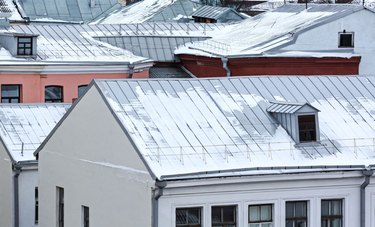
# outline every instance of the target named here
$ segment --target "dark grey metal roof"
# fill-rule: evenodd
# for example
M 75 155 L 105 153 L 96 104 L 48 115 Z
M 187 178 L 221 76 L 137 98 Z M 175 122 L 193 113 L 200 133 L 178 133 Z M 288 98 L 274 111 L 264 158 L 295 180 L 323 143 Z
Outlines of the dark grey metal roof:
M 18 0 L 22 9 L 25 13 L 28 18 L 29 16 L 31 20 L 43 20 L 47 21 L 53 19 L 53 20 L 74 21 L 89 21 L 108 11 L 121 7 L 117 0 L 94 0 L 95 4 L 93 5 L 89 4 L 89 1 L 75 0 Z
M 149 78 L 191 78 L 191 76 L 189 74 L 179 67 L 151 67 L 149 70 Z
M 147 20 L 149 22 L 161 21 L 170 22 L 183 21 L 187 21 L 187 17 L 191 15 L 194 11 L 196 9 L 202 5 L 200 3 L 194 2 L 190 0 L 179 0 L 175 1 L 170 5 L 164 8 L 159 12 L 154 15 L 154 16 Z
M 217 20 L 220 16 L 228 11 L 233 10 L 233 9 L 225 7 L 219 7 L 204 5 L 191 14 L 192 17 L 199 17 L 204 18 L 215 19 Z
M 106 36 L 108 37 L 97 37 L 96 39 L 127 50 L 131 51 L 133 54 L 147 58 L 160 62 L 175 62 L 179 60 L 175 58 L 174 50 L 179 46 L 189 42 L 205 40 L 210 37 L 200 37 L 178 36 L 170 36 L 172 37 L 164 36 L 116 36 L 112 37 Z
M 303 107 L 306 106 L 310 106 L 308 107 L 315 109 L 313 110 L 320 111 L 308 103 L 299 103 L 281 102 L 270 102 L 271 105 L 267 108 L 267 112 L 274 113 L 284 113 L 291 114 L 295 113 Z

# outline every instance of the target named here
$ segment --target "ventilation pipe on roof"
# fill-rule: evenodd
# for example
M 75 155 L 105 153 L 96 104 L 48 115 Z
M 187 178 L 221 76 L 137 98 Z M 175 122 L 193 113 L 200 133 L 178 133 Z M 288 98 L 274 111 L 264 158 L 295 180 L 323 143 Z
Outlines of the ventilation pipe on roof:
M 360 197 L 360 227 L 365 227 L 365 220 L 366 214 L 365 216 L 366 208 L 366 202 L 365 197 L 366 187 L 369 185 L 370 181 L 370 177 L 373 175 L 374 171 L 372 170 L 364 170 L 362 173 L 365 178 L 365 180 L 362 184 L 361 186 Z
M 133 64 L 129 64 L 128 69 L 129 67 L 129 78 L 133 78 L 134 68 L 135 66 Z
M 228 66 L 228 58 L 224 57 L 221 58 L 223 65 L 223 67 L 226 71 L 226 76 L 229 77 L 231 76 L 231 74 L 230 70 Z
M 157 180 L 155 184 L 156 188 L 155 187 L 152 191 L 153 196 L 152 201 L 152 227 L 158 227 L 158 200 L 163 194 L 163 190 L 167 185 L 168 184 L 164 181 L 159 181 Z
M 14 173 L 13 177 L 14 189 L 14 225 L 15 227 L 19 227 L 19 180 L 19 176 L 21 172 L 22 171 L 21 166 L 16 163 L 13 163 L 13 167 Z

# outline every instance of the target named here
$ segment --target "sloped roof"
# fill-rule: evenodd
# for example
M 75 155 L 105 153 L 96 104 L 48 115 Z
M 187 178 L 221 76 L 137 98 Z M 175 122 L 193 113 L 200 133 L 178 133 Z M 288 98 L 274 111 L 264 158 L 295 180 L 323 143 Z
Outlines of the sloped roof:
M 82 21 L 87 22 L 107 12 L 117 8 L 121 7 L 117 0 L 96 0 L 92 1 L 95 5 L 90 5 L 90 1 L 72 0 L 17 0 L 19 3 L 19 7 L 21 7 L 25 14 L 24 16 L 26 16 L 33 20 L 49 22 L 58 21 L 71 21 L 78 22 Z
M 2 141 L 14 161 L 26 161 L 35 160 L 33 153 L 39 146 L 56 125 L 66 112 L 70 105 L 71 104 L 60 104 L 47 103 L 43 104 L 0 104 L 0 141 Z
M 299 103 L 281 102 L 276 102 L 272 101 L 271 103 L 270 101 L 270 106 L 267 108 L 267 112 L 274 113 L 282 113 L 291 114 L 295 113 L 299 110 L 305 106 L 309 106 L 312 109 L 316 111 L 320 111 L 308 103 Z
M 143 0 L 138 2 L 122 7 L 111 13 L 95 19 L 92 23 L 97 24 L 97 23 L 104 24 L 117 24 L 136 23 L 140 23 L 150 21 L 160 21 L 160 19 L 168 19 L 164 21 L 177 21 L 181 16 L 189 16 L 191 12 L 193 12 L 196 3 L 194 3 L 189 0 L 175 0 L 177 1 L 169 0 Z M 153 19 L 155 16 L 155 20 Z
M 21 63 L 22 60 L 29 63 L 41 61 L 46 62 L 56 62 L 60 63 L 67 62 L 101 62 L 126 63 L 140 62 L 149 60 L 146 58 L 135 55 L 129 51 L 116 47 L 104 42 L 101 42 L 93 38 L 92 33 L 96 34 L 101 28 L 82 25 L 13 25 L 5 30 L 10 33 L 25 33 L 38 35 L 37 48 L 37 59 L 26 59 L 18 58 L 16 59 L 12 57 L 9 60 L 15 61 Z M 113 28 L 110 30 L 114 31 L 116 29 Z M 98 32 L 102 34 L 104 32 Z
M 190 15 L 193 17 L 197 17 L 213 19 L 217 20 L 219 18 L 225 13 L 228 11 L 234 11 L 236 14 L 237 12 L 230 8 L 226 7 L 221 7 L 205 5 L 199 8 Z
M 179 67 L 151 67 L 149 70 L 149 78 L 190 78 L 192 77 L 189 74 Z
M 221 33 L 217 33 L 213 38 L 205 41 L 197 42 L 182 47 L 175 51 L 176 54 L 187 54 L 209 56 L 239 56 L 264 55 L 268 51 L 276 49 L 288 43 L 292 42 L 298 32 L 341 18 L 345 16 L 364 9 L 364 7 L 359 5 L 354 5 L 332 4 L 327 5 L 323 4 L 309 4 L 308 10 L 304 4 L 295 4 L 293 5 L 286 5 L 248 19 L 242 21 L 236 24 L 227 26 Z
M 375 136 L 375 77 L 284 76 L 282 77 L 255 77 L 196 79 L 125 80 L 96 80 L 95 83 L 128 133 L 152 171 L 160 179 L 172 175 L 197 173 L 211 171 L 221 171 L 271 167 L 316 166 L 367 165 L 375 163 L 375 153 L 373 149 L 373 143 Z M 296 145 L 293 140 L 266 110 L 271 101 L 280 101 L 309 103 L 319 110 L 320 143 L 306 146 Z

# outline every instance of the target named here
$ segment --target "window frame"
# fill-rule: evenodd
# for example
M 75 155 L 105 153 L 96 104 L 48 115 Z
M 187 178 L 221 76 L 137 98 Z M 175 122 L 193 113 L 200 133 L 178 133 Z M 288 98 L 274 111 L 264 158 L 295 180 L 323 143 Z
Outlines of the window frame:
M 17 55 L 20 56 L 32 56 L 33 54 L 33 49 L 34 49 L 33 45 L 33 41 L 34 37 L 30 36 L 17 36 Z M 30 42 L 20 41 L 20 39 L 30 39 Z M 30 54 L 26 54 L 26 50 L 29 50 L 30 52 Z M 27 44 L 30 44 L 30 47 L 26 47 Z M 22 53 L 21 54 L 21 49 L 24 52 Z M 19 45 L 23 45 L 22 47 Z
M 306 113 L 302 114 L 297 114 L 296 117 L 296 122 L 297 128 L 296 126 L 298 138 L 298 143 L 306 144 L 307 143 L 314 143 L 318 142 L 319 134 L 318 135 L 319 130 L 318 125 L 318 118 L 317 114 L 313 113 Z M 300 117 L 305 117 L 307 116 L 314 116 L 315 136 L 315 140 L 301 140 L 300 119 Z M 312 131 L 310 130 L 302 130 L 305 131 Z
M 82 227 L 89 227 L 90 225 L 90 210 L 88 206 L 83 206 L 82 204 Z
M 178 227 L 202 227 L 203 211 L 203 207 L 199 206 L 195 206 L 197 207 L 176 207 L 175 210 L 175 226 Z M 177 222 L 177 210 L 192 210 L 195 209 L 199 209 L 199 224 L 189 224 L 191 223 L 179 224 Z
M 224 227 L 228 225 L 233 225 L 236 227 L 238 226 L 238 205 L 213 205 L 215 206 L 211 206 L 211 226 L 214 227 Z M 233 207 L 234 209 L 234 222 L 225 222 L 223 219 L 223 208 L 225 208 L 226 207 Z M 220 208 L 221 210 L 221 219 L 220 223 L 214 223 L 213 220 L 213 209 L 215 208 Z
M 339 32 L 338 35 L 338 47 L 341 48 L 354 48 L 354 32 L 346 32 L 346 30 L 342 31 L 344 32 Z M 342 45 L 341 40 L 341 36 L 344 35 L 351 35 L 351 45 L 349 46 Z
M 262 204 L 249 204 L 248 207 L 248 225 L 252 224 L 256 224 L 261 227 L 264 224 L 271 224 L 273 226 L 274 217 L 273 219 L 274 212 L 274 204 L 272 203 L 266 203 Z M 271 206 L 270 212 L 271 210 L 271 216 L 270 214 L 271 219 L 269 220 L 262 220 L 262 218 L 259 220 L 255 221 L 251 221 L 250 218 L 250 207 L 260 207 L 260 217 L 261 215 L 261 207 L 264 206 Z
M 77 94 L 78 99 L 79 98 L 84 95 L 87 90 L 88 86 L 88 84 L 81 84 L 83 85 L 79 85 L 78 87 Z M 80 89 L 82 89 L 83 88 L 87 88 L 83 91 L 82 92 L 80 95 Z
M 293 226 L 296 226 L 296 221 L 298 221 L 302 220 L 306 222 L 306 227 L 310 226 L 309 225 L 309 201 L 307 200 L 294 200 L 290 201 L 286 201 L 285 204 L 285 226 L 289 220 L 293 222 Z M 306 204 L 306 208 L 305 213 L 306 213 L 306 217 L 300 216 L 302 217 L 296 217 L 295 214 L 296 207 L 296 203 L 302 203 L 302 202 Z M 293 216 L 292 218 L 288 217 L 287 216 L 287 204 L 290 203 L 294 203 L 293 210 L 294 215 Z
M 335 198 L 331 198 L 333 199 L 322 199 L 321 202 L 321 222 L 325 221 L 331 221 L 336 219 L 340 219 L 341 221 L 341 227 L 345 226 L 344 225 L 344 213 L 343 215 L 344 207 L 344 199 L 340 198 L 341 199 Z M 324 201 L 331 202 L 336 201 L 340 201 L 340 215 L 327 215 L 323 216 L 322 212 L 323 208 L 322 210 L 323 203 Z M 328 222 L 328 225 L 326 226 L 330 227 L 330 222 Z M 330 213 L 330 209 L 328 207 L 328 209 Z M 330 208 L 330 205 L 329 206 Z
M 34 199 L 35 197 L 34 206 L 34 223 L 37 224 L 39 223 L 39 192 L 38 187 L 35 187 L 34 192 Z
M 47 103 L 63 103 L 64 101 L 64 87 L 60 85 L 49 85 L 44 87 L 44 102 Z M 52 98 L 47 100 L 46 96 L 46 92 L 47 88 L 50 88 L 53 87 L 61 88 L 61 98 L 57 99 L 58 98 Z
M 21 103 L 21 91 L 22 85 L 20 84 L 1 84 L 1 94 L 0 92 L 1 99 L 1 103 Z M 4 88 L 2 88 L 6 86 L 17 86 L 18 88 L 18 96 L 11 96 L 3 97 L 3 94 Z M 16 102 L 11 102 L 11 100 L 13 100 L 15 99 L 18 101 Z M 3 100 L 7 100 L 9 102 L 3 102 Z
M 58 227 L 64 227 L 64 192 L 64 188 L 60 187 L 57 187 L 56 199 L 57 205 L 57 224 Z

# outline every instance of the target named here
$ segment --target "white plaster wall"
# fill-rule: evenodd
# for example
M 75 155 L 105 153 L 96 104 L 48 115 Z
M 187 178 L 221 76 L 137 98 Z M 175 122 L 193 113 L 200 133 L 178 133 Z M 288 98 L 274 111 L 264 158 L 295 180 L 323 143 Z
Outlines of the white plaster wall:
M 14 220 L 13 212 L 14 208 L 13 207 L 13 177 L 12 166 L 11 161 L 1 142 L 0 145 L 0 226 L 9 227 L 13 226 L 13 218 Z
M 309 51 L 324 50 L 330 51 L 331 50 L 355 50 L 353 52 L 362 56 L 359 72 L 362 75 L 370 74 L 375 76 L 375 41 L 375 28 L 375 13 L 373 13 L 368 10 L 362 10 L 358 12 L 334 21 L 304 32 L 297 37 L 295 44 L 283 48 L 282 50 L 305 50 Z M 343 31 L 344 29 L 348 32 L 354 32 L 354 48 L 338 48 L 338 33 Z
M 242 180 L 233 183 L 229 178 L 224 178 L 213 180 L 203 180 L 196 182 L 205 186 L 191 187 L 186 186 L 175 188 L 174 184 L 170 183 L 164 191 L 164 195 L 159 198 L 159 226 L 166 227 L 175 227 L 175 209 L 178 207 L 203 207 L 203 227 L 211 226 L 211 206 L 218 205 L 237 205 L 238 213 L 237 217 L 238 227 L 244 227 L 248 226 L 248 206 L 251 204 L 274 204 L 274 227 L 285 227 L 285 201 L 308 200 L 308 226 L 317 227 L 321 227 L 321 199 L 344 199 L 344 226 L 348 227 L 359 226 L 360 220 L 360 186 L 363 182 L 363 179 L 359 173 L 354 177 L 344 173 L 332 174 L 315 174 L 315 178 L 309 179 L 311 174 L 307 174 L 301 178 L 301 174 L 271 177 L 267 176 L 239 178 Z M 368 217 L 374 219 L 373 215 L 369 212 Z M 210 181 L 217 181 L 211 185 Z M 375 200 L 375 194 L 373 194 L 373 200 Z M 264 178 L 260 181 L 255 180 Z
M 34 218 L 35 216 L 35 188 L 38 184 L 38 172 L 36 168 L 32 170 L 23 170 L 19 176 L 19 220 L 20 227 L 36 227 Z
M 91 88 L 57 130 L 43 149 L 39 154 L 39 167 L 40 181 L 39 185 L 40 199 L 40 227 L 51 227 L 56 226 L 56 187 L 63 187 L 65 196 L 65 226 L 79 227 L 82 223 L 81 214 L 81 205 L 90 207 L 90 227 L 117 226 L 123 226 L 134 227 L 151 225 L 151 192 L 152 180 L 144 165 L 130 144 L 129 141 L 101 98 L 96 88 Z

